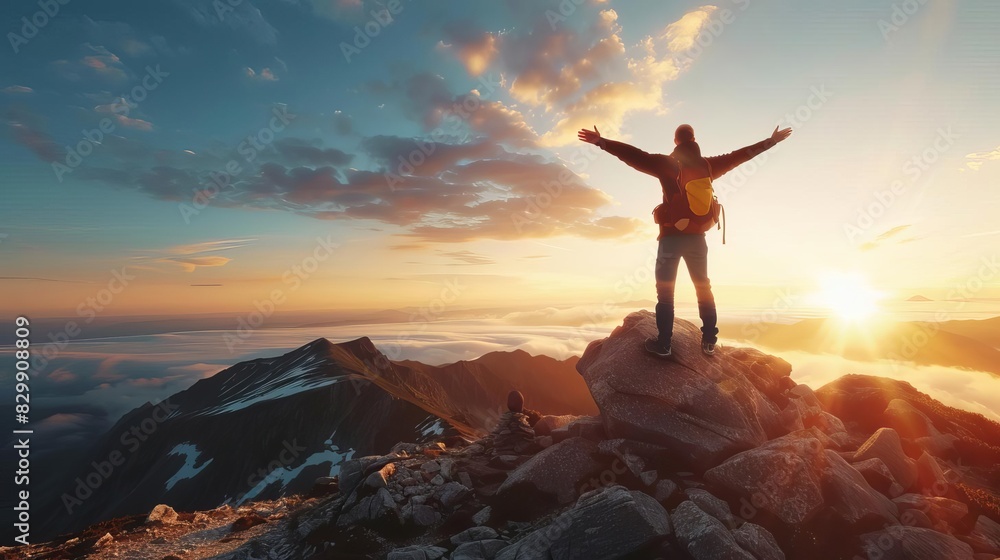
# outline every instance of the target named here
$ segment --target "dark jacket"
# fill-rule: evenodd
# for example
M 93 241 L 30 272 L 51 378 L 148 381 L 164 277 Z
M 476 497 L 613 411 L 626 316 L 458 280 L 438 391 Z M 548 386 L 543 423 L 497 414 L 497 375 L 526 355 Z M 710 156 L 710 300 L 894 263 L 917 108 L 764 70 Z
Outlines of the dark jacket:
M 631 167 L 637 170 L 655 177 L 659 179 L 665 196 L 668 189 L 677 189 L 677 176 L 679 170 L 677 160 L 679 155 L 676 151 L 670 155 L 648 153 L 633 146 L 617 141 L 602 139 L 598 144 L 603 150 L 617 157 Z M 717 179 L 774 146 L 775 142 L 769 138 L 760 142 L 723 155 L 705 158 L 711 166 L 713 181 Z
M 692 159 L 709 162 L 713 181 L 774 146 L 777 143 L 769 138 L 760 142 L 723 155 L 705 158 L 700 158 L 700 150 L 694 142 L 694 147 L 678 148 L 670 155 L 648 153 L 633 146 L 617 141 L 603 139 L 597 144 L 601 149 L 617 157 L 631 167 L 659 179 L 665 204 L 669 199 L 668 192 L 679 192 L 678 179 L 679 171 L 678 158 L 690 165 Z M 675 234 L 683 234 L 674 228 L 660 233 Z

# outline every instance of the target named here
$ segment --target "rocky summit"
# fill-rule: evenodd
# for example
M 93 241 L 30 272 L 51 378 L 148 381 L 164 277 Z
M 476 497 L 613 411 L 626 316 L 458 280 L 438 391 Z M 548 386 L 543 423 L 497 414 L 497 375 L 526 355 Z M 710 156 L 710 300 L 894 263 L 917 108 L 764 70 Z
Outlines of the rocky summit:
M 163 504 L 142 515 L 107 523 L 39 545 L 4 552 L 12 558 L 219 558 L 234 559 L 360 558 L 482 560 L 672 559 L 687 560 L 992 560 L 1000 556 L 1000 426 L 982 416 L 947 407 L 900 381 L 860 376 L 846 376 L 816 391 L 794 381 L 789 363 L 749 348 L 721 347 L 712 358 L 700 353 L 700 332 L 691 322 L 676 321 L 673 358 L 664 360 L 643 353 L 642 340 L 656 332 L 652 313 L 634 312 L 606 339 L 592 343 L 576 365 L 600 412 L 597 416 L 578 416 L 525 409 L 532 393 L 495 395 L 496 410 L 508 405 L 490 433 L 480 437 L 401 443 L 381 454 L 350 458 L 300 497 L 194 512 L 176 511 Z

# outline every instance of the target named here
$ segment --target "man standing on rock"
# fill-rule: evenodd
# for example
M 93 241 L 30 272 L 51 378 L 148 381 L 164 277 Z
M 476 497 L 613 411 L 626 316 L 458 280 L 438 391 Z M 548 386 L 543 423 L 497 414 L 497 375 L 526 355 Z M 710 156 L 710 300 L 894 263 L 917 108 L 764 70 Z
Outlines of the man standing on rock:
M 776 145 L 790 136 L 791 128 L 775 129 L 770 138 L 725 155 L 703 158 L 691 125 L 681 125 L 676 129 L 674 141 L 676 148 L 670 155 L 648 153 L 628 144 L 603 138 L 597 129 L 578 131 L 579 139 L 597 146 L 620 159 L 634 169 L 658 178 L 663 192 L 663 204 L 654 212 L 660 231 L 655 273 L 657 293 L 656 318 L 659 337 L 645 341 L 645 350 L 661 357 L 670 357 L 674 312 L 674 290 L 680 259 L 684 260 L 696 289 L 700 316 L 702 320 L 702 351 L 709 356 L 714 354 L 718 338 L 717 311 L 708 275 L 707 246 L 704 223 L 715 225 L 713 213 L 718 201 L 713 201 L 711 182 Z M 705 222 L 692 224 L 684 216 L 704 216 Z M 703 211 L 692 207 L 704 206 Z

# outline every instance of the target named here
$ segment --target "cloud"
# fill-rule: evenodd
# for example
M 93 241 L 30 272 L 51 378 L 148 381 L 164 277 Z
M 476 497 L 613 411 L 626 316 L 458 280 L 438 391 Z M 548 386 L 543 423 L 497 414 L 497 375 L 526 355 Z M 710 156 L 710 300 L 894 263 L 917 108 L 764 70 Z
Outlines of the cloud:
M 158 259 L 157 262 L 171 263 L 179 265 L 185 272 L 192 272 L 201 267 L 220 267 L 229 263 L 232 259 L 220 256 L 195 256 L 193 257 L 170 257 Z
M 43 129 L 39 119 L 27 113 L 8 112 L 7 127 L 16 142 L 28 149 L 44 162 L 48 163 L 61 160 L 63 156 L 62 149 Z
M 83 43 L 83 56 L 77 60 L 70 60 L 62 59 L 52 62 L 51 66 L 60 77 L 71 81 L 79 81 L 96 79 L 117 84 L 127 81 L 131 74 L 119 57 L 104 46 Z
M 667 48 L 674 53 L 681 53 L 689 50 L 694 46 L 698 35 L 710 20 L 712 15 L 718 8 L 710 5 L 701 7 L 685 14 L 681 19 L 667 26 L 664 37 L 667 42 Z
M 468 265 L 485 265 L 496 264 L 496 262 L 493 258 L 478 254 L 467 250 L 461 251 L 441 252 L 442 255 L 450 258 L 458 262 L 450 263 L 451 266 Z
M 353 131 L 353 121 L 350 116 L 345 114 L 340 110 L 334 112 L 332 119 L 333 128 L 338 134 L 345 135 L 350 135 Z
M 289 162 L 297 164 L 320 165 L 329 165 L 337 167 L 347 166 L 352 160 L 354 156 L 338 149 L 330 148 L 322 148 L 319 140 L 310 141 L 297 138 L 282 138 L 275 141 L 272 145 Z
M 504 31 L 477 30 L 472 23 L 455 22 L 442 26 L 443 40 L 438 47 L 454 54 L 473 76 L 496 70 L 506 76 L 508 93 L 518 102 L 540 110 L 552 123 L 538 141 L 542 146 L 560 146 L 576 142 L 575 131 L 596 124 L 610 135 L 618 134 L 625 116 L 635 112 L 662 111 L 665 84 L 677 78 L 691 63 L 676 56 L 691 47 L 717 8 L 704 5 L 665 27 L 661 33 L 648 36 L 629 46 L 623 41 L 617 13 L 612 9 L 580 11 L 569 20 L 550 25 L 542 5 L 511 1 L 512 16 L 520 23 Z
M 245 70 L 245 74 L 251 79 L 257 81 L 271 82 L 278 81 L 278 79 L 274 74 L 270 68 L 266 67 L 262 68 L 260 72 L 256 72 L 253 68 L 247 67 Z
M 111 45 L 116 51 L 122 52 L 126 57 L 136 58 L 154 56 L 175 56 L 179 54 L 189 54 L 190 50 L 184 47 L 176 48 L 171 47 L 163 36 L 150 34 L 138 31 L 130 24 L 119 21 L 94 20 L 84 15 L 82 21 L 82 27 L 90 42 L 94 44 Z
M 257 239 L 249 238 L 217 240 L 173 246 L 145 252 L 133 258 L 141 265 L 146 262 L 153 264 L 167 264 L 171 266 L 178 266 L 186 272 L 194 272 L 200 268 L 219 267 L 224 266 L 233 260 L 228 257 L 209 254 L 223 251 L 227 251 L 240 248 L 251 244 Z
M 119 126 L 145 131 L 153 130 L 153 126 L 151 122 L 141 119 L 127 116 L 127 110 L 122 114 L 122 109 L 129 105 L 124 98 L 117 98 L 113 102 L 95 106 L 93 110 L 97 113 L 109 115 Z
M 1000 161 L 1000 147 L 994 150 L 987 152 L 980 152 L 968 154 L 966 157 L 967 160 L 966 164 L 968 168 L 974 171 L 979 171 L 987 161 Z
M 897 236 L 901 233 L 909 229 L 912 225 L 908 224 L 895 227 L 878 235 L 874 240 L 864 243 L 859 247 L 863 251 L 869 251 L 877 248 L 883 245 L 888 241 Z M 916 240 L 915 238 L 908 238 L 897 242 L 899 244 L 910 242 Z
M 226 27 L 250 37 L 260 44 L 273 45 L 277 43 L 278 32 L 264 17 L 260 10 L 248 0 L 243 0 L 237 3 L 233 2 L 220 2 L 213 0 L 174 0 L 175 4 L 188 14 L 197 24 L 205 28 Z
M 240 239 L 233 239 L 219 240 L 183 245 L 174 246 L 163 250 L 164 253 L 179 255 L 189 255 L 210 252 L 229 250 L 246 246 L 257 240 L 253 238 L 242 238 Z
M 35 92 L 32 88 L 26 86 L 16 85 L 12 85 L 6 87 L 1 90 L 3 93 L 14 94 L 27 94 Z

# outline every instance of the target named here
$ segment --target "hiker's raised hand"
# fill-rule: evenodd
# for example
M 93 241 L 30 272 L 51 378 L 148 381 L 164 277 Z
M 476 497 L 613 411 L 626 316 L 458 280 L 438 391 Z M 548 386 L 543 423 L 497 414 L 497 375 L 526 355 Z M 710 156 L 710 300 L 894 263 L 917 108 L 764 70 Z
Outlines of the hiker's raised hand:
M 786 139 L 790 136 L 792 132 L 792 128 L 787 128 L 779 130 L 779 127 L 776 127 L 770 138 L 772 140 L 776 143 L 778 143 Z
M 599 131 L 596 126 L 595 126 L 593 131 L 586 129 L 582 129 L 578 132 L 578 136 L 579 140 L 592 144 L 597 145 L 602 139 L 601 135 Z

